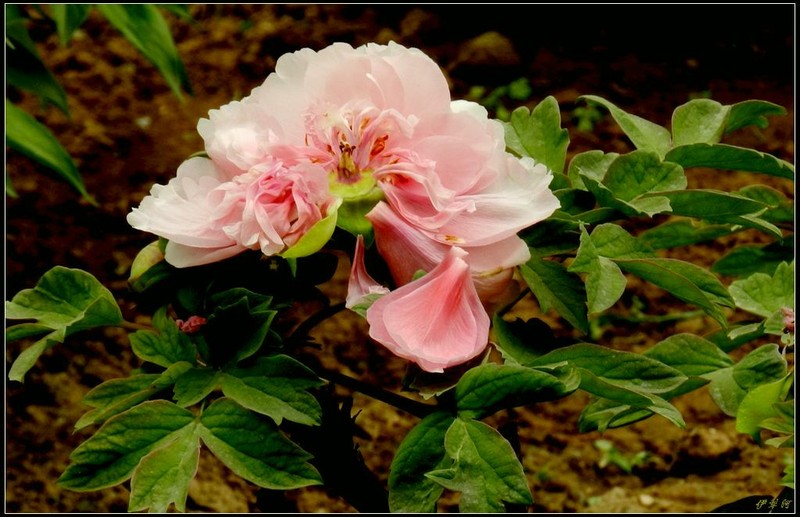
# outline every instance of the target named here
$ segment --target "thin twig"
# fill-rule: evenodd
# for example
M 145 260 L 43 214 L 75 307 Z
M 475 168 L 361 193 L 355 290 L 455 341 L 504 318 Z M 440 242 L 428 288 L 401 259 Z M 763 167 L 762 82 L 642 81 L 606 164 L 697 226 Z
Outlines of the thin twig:
M 336 371 L 329 370 L 319 367 L 316 372 L 321 378 L 361 393 L 372 398 L 388 404 L 415 416 L 421 419 L 438 410 L 437 406 L 420 402 L 382 389 Z
M 499 317 L 501 317 L 511 310 L 514 306 L 524 298 L 532 291 L 527 287 L 521 291 L 515 298 L 515 299 L 510 302 L 503 307 L 499 309 L 496 313 Z
M 320 323 L 345 309 L 345 303 L 341 302 L 327 307 L 312 315 L 307 319 L 298 325 L 288 338 L 287 341 L 291 342 L 298 341 L 305 341 L 313 328 Z

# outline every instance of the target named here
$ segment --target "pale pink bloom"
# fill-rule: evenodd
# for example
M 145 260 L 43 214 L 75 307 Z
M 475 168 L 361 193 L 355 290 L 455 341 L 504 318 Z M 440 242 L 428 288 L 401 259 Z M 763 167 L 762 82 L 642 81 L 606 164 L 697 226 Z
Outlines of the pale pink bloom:
M 377 174 L 407 171 L 415 177 L 424 172 L 422 180 L 437 184 L 432 164 L 413 150 L 413 128 L 423 116 L 450 109 L 449 86 L 438 65 L 420 51 L 392 43 L 387 46 L 368 44 L 355 49 L 345 43 L 336 43 L 318 52 L 306 49 L 280 57 L 273 73 L 246 98 L 209 112 L 209 119 L 199 121 L 198 130 L 204 139 L 208 155 L 226 171 L 247 170 L 271 155 L 289 165 L 301 162 L 317 163 L 324 167 L 334 184 L 356 185 L 354 196 L 375 186 Z M 345 198 L 353 193 L 344 191 Z
M 187 160 L 180 166 L 176 177 L 165 186 L 154 184 L 150 194 L 128 216 L 128 222 L 135 228 L 153 233 L 169 240 L 164 258 L 175 267 L 195 266 L 222 260 L 248 249 L 259 249 L 266 255 L 278 254 L 291 247 L 334 209 L 336 199 L 328 194 L 326 173 L 314 165 L 300 165 L 290 168 L 276 161 L 262 163 L 231 179 L 211 160 L 198 157 Z
M 170 264 L 180 267 L 204 264 L 221 260 L 242 252 L 247 248 L 236 241 L 226 229 L 240 223 L 244 198 L 244 190 L 240 188 L 229 188 L 225 175 L 208 159 L 197 157 L 188 160 L 179 166 L 176 176 L 166 185 L 153 184 L 149 195 L 144 198 L 138 208 L 134 208 L 127 216 L 128 223 L 134 228 L 155 234 L 168 240 L 164 257 Z
M 364 261 L 364 239 L 362 235 L 358 235 L 348 283 L 348 289 L 346 299 L 346 307 L 350 309 L 360 309 L 359 306 L 369 305 L 376 299 L 381 296 L 388 293 L 389 289 L 379 284 L 367 273 Z
M 348 201 L 382 193 L 388 202 L 406 221 L 440 243 L 465 247 L 492 245 L 549 216 L 560 204 L 548 188 L 552 173 L 529 159 L 518 159 L 506 153 L 503 127 L 478 104 L 465 101 L 451 101 L 448 84 L 438 65 L 421 51 L 391 43 L 387 45 L 368 44 L 357 48 L 338 42 L 318 52 L 306 49 L 280 57 L 272 74 L 246 98 L 210 112 L 208 119 L 197 124 L 209 155 L 227 175 L 245 172 L 272 156 L 290 167 L 302 163 L 314 163 L 327 171 L 332 193 Z
M 367 216 L 373 225 L 377 248 L 387 263 L 395 283 L 399 286 L 409 283 L 418 271 L 430 271 L 442 262 L 452 246 L 435 240 L 418 228 L 414 227 L 397 214 L 387 203 L 379 202 Z M 485 302 L 492 301 L 502 294 L 511 281 L 514 267 L 526 262 L 530 257 L 530 252 L 523 240 L 516 234 L 489 245 L 462 247 L 469 254 L 463 259 L 467 262 L 480 299 Z
M 467 253 L 459 248 L 452 247 L 442 262 L 427 274 L 379 298 L 367 311 L 366 315 L 370 328 L 369 335 L 396 355 L 416 363 L 424 370 L 430 372 L 441 372 L 446 368 L 463 363 L 479 355 L 487 347 L 490 321 L 475 290 L 465 258 Z

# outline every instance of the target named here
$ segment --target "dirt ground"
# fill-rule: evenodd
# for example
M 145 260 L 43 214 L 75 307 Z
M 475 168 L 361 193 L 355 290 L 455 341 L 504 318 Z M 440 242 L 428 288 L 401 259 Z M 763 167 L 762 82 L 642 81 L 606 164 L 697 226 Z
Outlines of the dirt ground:
M 124 217 L 156 183 L 167 183 L 182 160 L 203 147 L 195 124 L 211 110 L 247 93 L 265 79 L 281 54 L 304 47 L 319 49 L 337 40 L 354 44 L 394 41 L 423 49 L 441 65 L 451 81 L 454 98 L 463 98 L 475 84 L 492 88 L 526 76 L 533 86 L 532 103 L 553 94 L 561 105 L 564 126 L 571 130 L 571 155 L 592 148 L 625 152 L 629 144 L 610 121 L 600 121 L 593 135 L 576 131 L 574 113 L 578 95 L 597 94 L 638 115 L 666 126 L 673 109 L 696 95 L 708 95 L 726 105 L 749 99 L 767 100 L 788 108 L 789 116 L 772 118 L 768 129 L 744 129 L 736 140 L 792 162 L 794 158 L 794 6 L 729 5 L 719 12 L 708 6 L 523 6 L 459 5 L 420 6 L 314 5 L 192 5 L 193 22 L 167 17 L 195 93 L 180 104 L 157 72 L 95 12 L 68 46 L 60 48 L 51 26 L 39 21 L 31 30 L 44 59 L 66 90 L 73 118 L 39 108 L 35 99 L 11 91 L 7 94 L 47 123 L 76 160 L 89 191 L 99 200 L 98 208 L 81 201 L 71 189 L 22 156 L 7 150 L 7 172 L 20 198 L 6 198 L 6 299 L 31 286 L 55 264 L 88 270 L 112 290 L 129 319 L 135 314 L 126 279 L 133 256 L 153 238 L 129 228 Z M 494 417 L 496 423 L 517 419 L 525 470 L 536 501 L 529 512 L 706 512 L 746 496 L 777 496 L 786 452 L 758 446 L 737 431 L 703 389 L 673 401 L 688 423 L 682 430 L 657 417 L 603 434 L 577 432 L 577 418 L 587 399 L 581 394 Z M 126 512 L 128 491 L 124 486 L 86 494 L 57 488 L 55 481 L 68 464 L 68 454 L 86 437 L 72 428 L 86 408 L 79 401 L 90 388 L 139 366 L 123 331 L 106 330 L 81 333 L 44 356 L 23 383 L 6 384 L 6 512 Z M 186 510 L 216 512 L 353 512 L 357 509 L 333 492 L 317 487 L 280 494 L 256 489 L 230 472 L 204 451 Z M 319 359 L 347 374 L 399 392 L 404 363 L 367 340 L 364 321 L 343 312 L 316 328 L 314 335 L 323 346 Z M 353 395 L 353 411 L 365 436 L 355 439 L 366 464 L 384 484 L 394 450 L 417 419 L 391 407 L 337 386 L 338 396 Z M 666 324 L 623 324 L 603 329 L 599 342 L 619 349 L 642 350 L 674 332 L 708 332 L 714 323 L 697 318 Z M 763 180 L 794 198 L 793 182 L 718 171 L 690 172 L 690 186 L 732 190 Z M 758 233 L 744 232 L 712 245 L 677 251 L 672 256 L 707 266 L 729 249 L 761 239 Z M 608 439 L 627 457 L 646 451 L 651 459 L 631 473 L 603 462 L 595 440 Z M 671 313 L 688 309 L 658 289 L 631 282 L 632 290 L 656 313 Z M 568 332 L 554 314 L 540 314 L 535 301 L 527 300 L 518 307 L 519 316 L 544 318 L 558 332 Z M 323 287 L 335 301 L 344 298 L 342 274 Z M 6 370 L 27 342 L 8 343 Z M 442 512 L 457 511 L 457 497 L 447 493 L 439 506 Z

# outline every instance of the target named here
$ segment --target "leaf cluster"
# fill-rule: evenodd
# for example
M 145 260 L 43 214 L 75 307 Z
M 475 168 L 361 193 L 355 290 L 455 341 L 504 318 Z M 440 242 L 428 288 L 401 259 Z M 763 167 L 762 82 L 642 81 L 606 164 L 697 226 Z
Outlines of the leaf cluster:
M 160 7 L 143 4 L 48 4 L 46 8 L 32 7 L 28 10 L 17 4 L 6 4 L 6 75 L 8 86 L 30 92 L 39 98 L 44 106 L 52 105 L 69 118 L 70 114 L 67 95 L 55 75 L 46 67 L 28 30 L 33 14 L 49 24 L 57 34 L 62 47 L 67 45 L 94 8 L 135 47 L 140 53 L 158 69 L 177 98 L 182 101 L 184 91 L 191 92 L 187 73 L 173 41 L 168 24 L 161 11 L 166 10 L 187 19 L 191 18 L 185 6 L 169 5 Z M 87 201 L 96 205 L 96 201 L 86 189 L 76 163 L 51 130 L 30 114 L 6 98 L 6 129 L 7 145 L 54 172 L 72 187 Z M 6 195 L 17 196 L 7 176 L 6 181 Z

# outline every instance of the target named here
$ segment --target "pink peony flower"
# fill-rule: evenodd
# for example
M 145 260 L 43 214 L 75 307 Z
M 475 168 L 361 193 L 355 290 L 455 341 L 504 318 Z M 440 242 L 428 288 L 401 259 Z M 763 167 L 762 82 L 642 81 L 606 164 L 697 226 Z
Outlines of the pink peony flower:
M 398 289 L 388 294 L 369 277 L 356 250 L 347 302 L 353 309 L 383 294 L 371 309 L 370 323 L 379 326 L 370 334 L 397 353 L 435 370 L 473 358 L 487 344 L 488 316 L 479 304 L 497 299 L 510 284 L 514 268 L 529 259 L 529 251 L 517 232 L 550 216 L 560 204 L 549 188 L 552 172 L 528 158 L 519 159 L 506 152 L 503 127 L 475 102 L 451 101 L 448 83 L 438 65 L 421 51 L 396 44 L 354 47 L 339 42 L 317 52 L 307 49 L 281 56 L 273 73 L 248 96 L 211 112 L 197 124 L 209 159 L 196 158 L 186 162 L 167 186 L 157 186 L 128 219 L 134 227 L 168 238 L 166 260 L 178 266 L 202 264 L 225 258 L 249 248 L 286 256 L 314 253 L 330 238 L 334 223 L 356 234 L 374 228 L 378 249 L 388 264 Z M 404 330 L 394 326 L 417 309 L 413 304 L 446 304 L 438 313 L 459 318 L 450 332 L 441 321 Z M 429 291 L 434 284 L 455 291 L 432 293 L 423 301 L 416 291 Z M 428 273 L 421 281 L 411 281 L 418 270 Z
M 466 362 L 479 354 L 487 347 L 490 321 L 475 290 L 465 258 L 468 254 L 459 248 L 452 247 L 442 262 L 426 275 L 383 296 L 373 303 L 365 314 L 370 327 L 369 335 L 398 356 L 416 363 L 425 371 L 442 372 L 445 368 Z
M 300 165 L 288 168 L 278 161 L 265 162 L 255 166 L 246 172 L 230 178 L 208 158 L 190 158 L 180 166 L 176 177 L 166 185 L 153 185 L 150 194 L 128 216 L 128 222 L 135 228 L 153 233 L 169 240 L 165 253 L 165 260 L 177 267 L 195 266 L 222 260 L 248 249 L 260 249 L 264 254 L 271 255 L 287 251 L 314 228 L 322 223 L 338 205 L 337 200 L 328 194 L 325 172 L 312 165 Z M 328 234 L 313 252 L 320 248 L 331 234 Z

